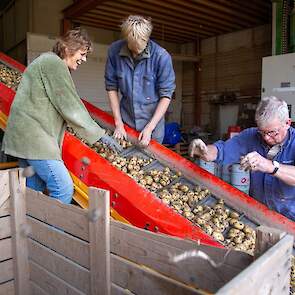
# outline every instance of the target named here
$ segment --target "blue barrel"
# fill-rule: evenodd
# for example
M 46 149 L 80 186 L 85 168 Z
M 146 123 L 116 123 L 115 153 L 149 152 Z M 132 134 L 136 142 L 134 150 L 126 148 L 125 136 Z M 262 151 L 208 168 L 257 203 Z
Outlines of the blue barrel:
M 222 165 L 222 174 L 221 176 L 224 181 L 228 183 L 231 183 L 231 173 L 232 165 L 224 164 L 226 165 Z
M 215 175 L 216 171 L 216 166 L 215 162 L 211 162 L 205 161 L 201 159 L 199 159 L 199 166 L 212 174 Z
M 245 171 L 240 165 L 241 164 L 233 164 L 231 170 L 231 184 L 238 189 L 248 194 L 249 194 L 250 180 L 250 175 L 249 171 Z
M 164 136 L 163 143 L 164 144 L 174 145 L 181 141 L 181 137 L 180 126 L 178 123 L 174 122 L 170 123 L 165 124 L 165 132 Z

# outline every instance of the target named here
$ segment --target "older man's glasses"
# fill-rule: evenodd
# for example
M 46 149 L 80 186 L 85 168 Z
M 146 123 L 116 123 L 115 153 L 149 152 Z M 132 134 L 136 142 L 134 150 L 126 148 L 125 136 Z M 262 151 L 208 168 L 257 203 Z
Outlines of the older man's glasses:
M 261 136 L 265 137 L 266 136 L 274 138 L 275 137 L 280 133 L 281 128 L 277 128 L 279 129 L 269 131 L 265 131 L 259 130 L 258 131 L 261 135 Z

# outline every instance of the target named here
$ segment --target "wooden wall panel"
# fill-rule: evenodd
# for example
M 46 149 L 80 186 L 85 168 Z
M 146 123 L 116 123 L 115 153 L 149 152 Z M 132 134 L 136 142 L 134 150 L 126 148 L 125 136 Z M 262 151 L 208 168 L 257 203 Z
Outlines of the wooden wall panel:
M 26 39 L 26 34 L 29 30 L 28 26 L 29 22 L 28 20 L 29 16 L 28 17 L 29 12 L 28 7 L 28 0 L 19 0 L 15 2 L 15 33 L 16 43 L 18 43 L 25 39 Z
M 3 31 L 3 39 L 4 49 L 5 51 L 10 49 L 15 43 L 15 12 L 14 5 L 12 5 L 6 12 L 3 16 L 3 27 L 5 28 Z
M 202 125 L 210 124 L 211 129 L 214 130 L 214 119 L 210 118 L 209 114 L 214 114 L 216 106 L 209 103 L 213 100 L 217 100 L 221 94 L 226 93 L 234 92 L 237 97 L 245 95 L 258 97 L 260 96 L 262 69 L 262 58 L 271 54 L 271 30 L 269 24 L 251 29 L 237 32 L 212 38 L 202 41 L 201 46 L 201 65 L 200 80 L 202 107 Z
M 5 283 L 1 284 L 0 285 L 0 295 L 14 295 L 15 293 L 14 285 L 14 281 L 12 280 Z M 42 294 L 37 294 L 40 295 Z
M 183 129 L 188 130 L 193 127 L 196 121 L 196 92 L 195 85 L 196 73 L 195 64 L 191 62 L 186 62 L 184 63 L 183 64 L 183 68 L 182 91 L 182 111 L 181 118 L 182 116 L 181 124 Z
M 8 281 L 13 279 L 14 278 L 13 269 L 13 260 L 11 259 L 4 261 L 0 263 L 0 284 L 1 284 Z

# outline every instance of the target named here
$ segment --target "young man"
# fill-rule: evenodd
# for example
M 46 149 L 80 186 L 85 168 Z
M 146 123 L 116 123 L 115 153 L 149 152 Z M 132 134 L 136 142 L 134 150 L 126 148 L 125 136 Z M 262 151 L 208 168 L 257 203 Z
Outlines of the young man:
M 214 161 L 221 164 L 231 164 L 240 162 L 243 167 L 250 170 L 250 195 L 270 208 L 284 215 L 292 220 L 295 220 L 295 169 L 294 165 L 295 159 L 295 130 L 290 126 L 291 122 L 288 109 L 286 102 L 275 97 L 267 97 L 262 99 L 257 108 L 255 117 L 258 128 L 250 128 L 243 131 L 238 135 L 226 141 L 218 141 L 212 145 L 207 146 L 202 140 L 198 139 L 193 140 L 190 146 L 190 156 L 197 155 L 205 161 Z
M 139 136 L 139 143 L 146 147 L 152 138 L 161 143 L 164 137 L 164 115 L 170 103 L 171 98 L 175 88 L 175 77 L 171 57 L 166 50 L 150 39 L 152 29 L 152 25 L 150 20 L 140 16 L 129 16 L 121 25 L 123 40 L 117 41 L 110 45 L 105 71 L 105 83 L 116 125 L 114 136 L 118 138 L 126 138 L 126 132 L 124 128 L 124 123 L 141 132 Z M 119 90 L 121 94 L 121 101 L 119 98 Z

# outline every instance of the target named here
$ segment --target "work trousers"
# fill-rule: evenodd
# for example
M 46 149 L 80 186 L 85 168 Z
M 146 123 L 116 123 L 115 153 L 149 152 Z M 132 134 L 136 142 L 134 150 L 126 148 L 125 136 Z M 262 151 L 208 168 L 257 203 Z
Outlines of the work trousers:
M 70 204 L 72 200 L 73 192 L 73 182 L 67 169 L 62 161 L 58 160 L 40 160 L 20 159 L 20 167 L 26 167 L 31 166 L 35 174 L 26 178 L 26 186 L 34 190 L 43 192 L 46 188 L 48 191 L 50 196 L 57 199 L 66 204 Z

